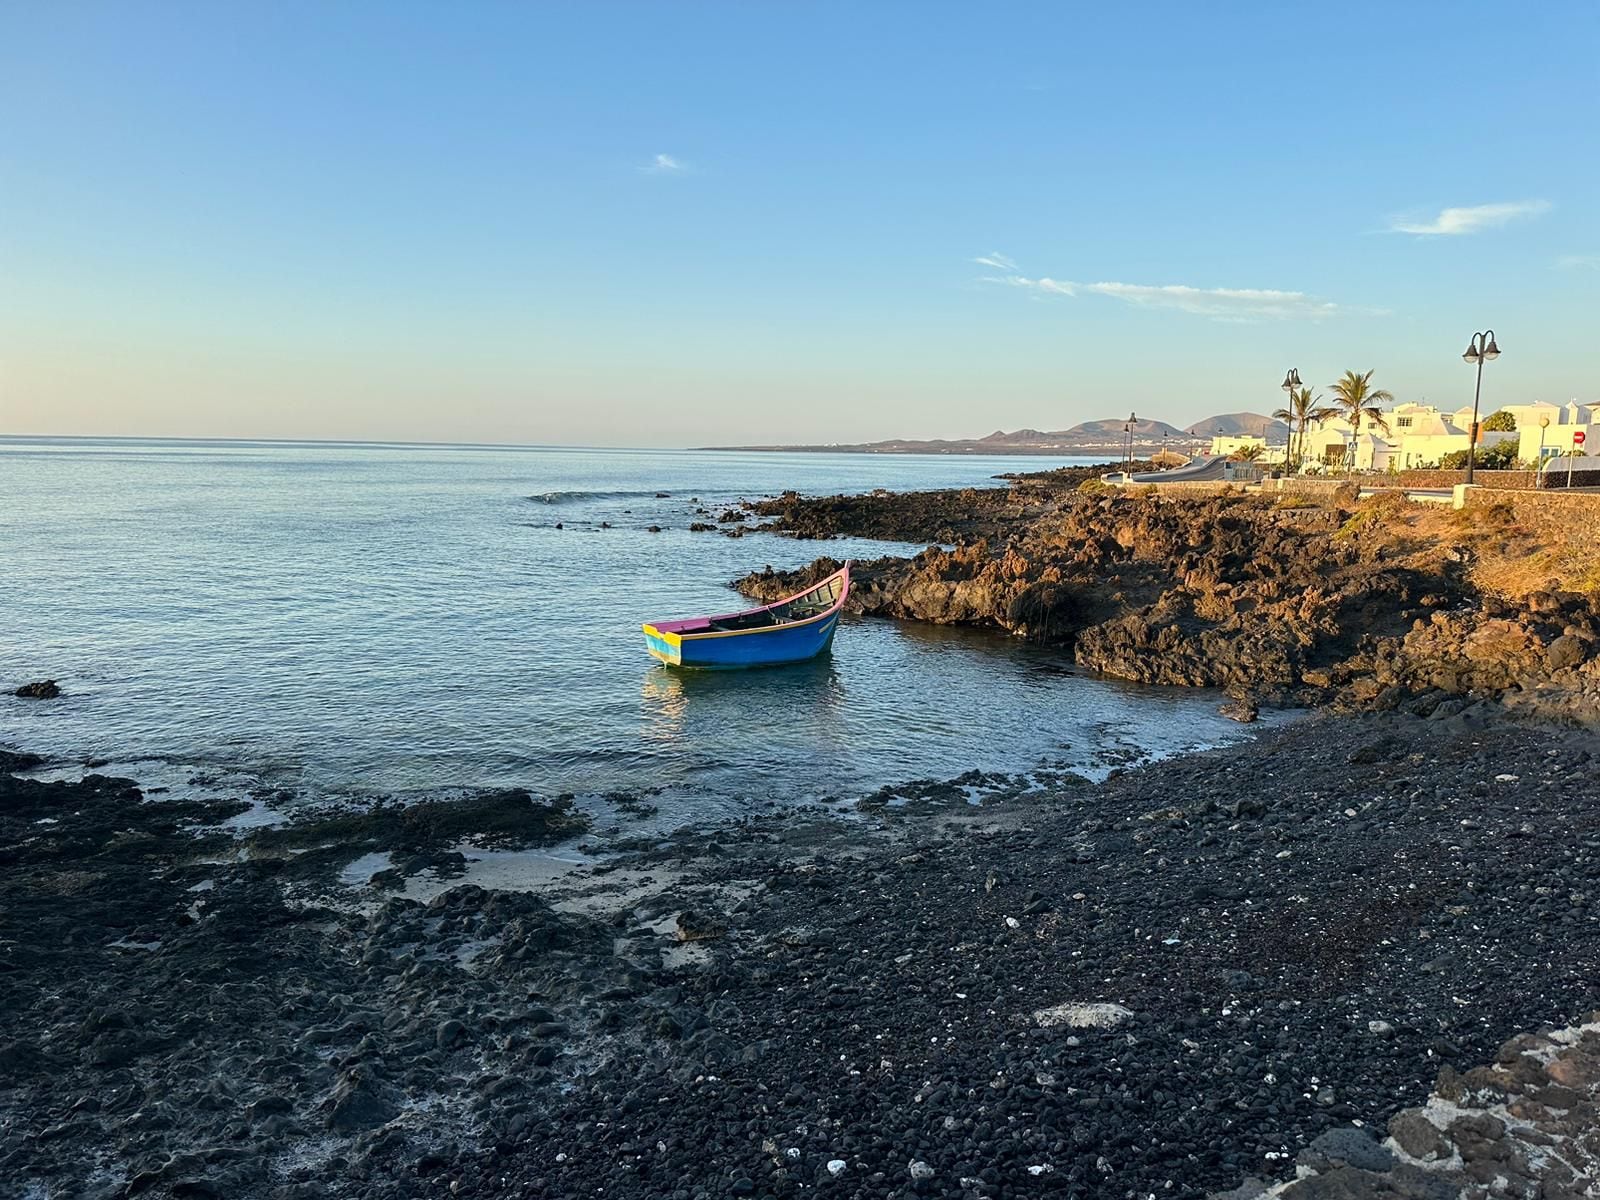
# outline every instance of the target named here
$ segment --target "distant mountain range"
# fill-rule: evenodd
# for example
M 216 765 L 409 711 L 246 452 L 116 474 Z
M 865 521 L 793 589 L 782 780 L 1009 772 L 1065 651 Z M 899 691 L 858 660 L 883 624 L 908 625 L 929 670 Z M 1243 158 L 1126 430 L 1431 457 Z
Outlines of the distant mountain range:
M 1119 458 L 1129 444 L 1125 417 L 1083 421 L 1065 430 L 1049 431 L 1022 429 L 1010 432 L 999 430 L 977 439 L 892 439 L 871 443 L 800 445 L 773 445 L 705 448 L 731 450 L 908 454 L 913 453 L 954 454 L 1083 455 L 1104 453 Z M 1156 419 L 1136 419 L 1131 430 L 1133 449 L 1150 451 L 1165 446 L 1194 448 L 1219 433 L 1228 436 L 1264 436 L 1273 442 L 1285 440 L 1286 425 L 1262 414 L 1239 412 L 1209 417 L 1184 429 Z

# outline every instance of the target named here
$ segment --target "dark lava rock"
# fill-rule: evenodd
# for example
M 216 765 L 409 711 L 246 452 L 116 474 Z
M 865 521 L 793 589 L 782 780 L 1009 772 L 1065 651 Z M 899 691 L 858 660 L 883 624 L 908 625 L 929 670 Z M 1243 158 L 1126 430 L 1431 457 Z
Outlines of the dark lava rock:
M 399 1109 L 365 1072 L 356 1069 L 339 1080 L 326 1106 L 326 1126 L 331 1131 L 345 1134 L 376 1128 L 385 1124 L 398 1115 Z
M 43 764 L 45 760 L 41 756 L 34 754 L 0 749 L 0 773 L 15 773 L 30 770 Z
M 678 940 L 684 942 L 712 939 L 720 937 L 726 932 L 726 924 L 704 914 L 689 910 L 678 913 L 675 924 L 675 933 Z
M 283 826 L 259 830 L 250 839 L 261 850 L 284 851 L 333 843 L 431 854 L 471 837 L 479 844 L 513 848 L 545 844 L 583 833 L 589 822 L 575 807 L 571 796 L 560 796 L 552 800 L 538 799 L 522 788 L 483 792 L 464 799 L 429 801 L 413 804 L 380 804 L 363 813 L 312 816 Z M 402 864 L 402 875 L 431 867 L 449 873 L 456 869 L 457 861 L 448 850 L 443 856 L 416 860 L 414 869 Z
M 1415 1111 L 1407 1111 L 1396 1116 L 1389 1122 L 1388 1129 L 1389 1134 L 1406 1154 L 1419 1160 L 1432 1161 L 1449 1157 L 1452 1152 L 1449 1144 L 1435 1125 Z
M 1241 723 L 1250 723 L 1256 721 L 1259 716 L 1259 707 L 1252 699 L 1240 697 L 1231 699 L 1220 706 L 1219 711 L 1222 716 Z
M 1552 671 L 1558 671 L 1575 666 L 1588 657 L 1588 652 L 1582 639 L 1569 635 L 1563 635 L 1553 640 L 1549 645 L 1547 652 L 1548 663 Z
M 1393 1166 L 1396 1160 L 1392 1152 L 1386 1148 L 1367 1130 L 1352 1127 L 1329 1130 L 1312 1141 L 1304 1156 L 1307 1160 L 1334 1165 L 1343 1164 L 1368 1171 L 1383 1171 Z
M 28 683 L 16 689 L 14 694 L 18 697 L 29 699 L 52 699 L 61 696 L 61 690 L 56 681 L 52 679 L 47 679 Z

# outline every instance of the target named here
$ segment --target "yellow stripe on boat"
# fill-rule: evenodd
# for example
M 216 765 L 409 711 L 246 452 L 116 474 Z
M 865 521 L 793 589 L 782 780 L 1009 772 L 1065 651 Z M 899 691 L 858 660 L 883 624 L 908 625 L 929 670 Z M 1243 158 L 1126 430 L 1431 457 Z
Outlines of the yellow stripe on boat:
M 675 632 L 658 630 L 653 624 L 645 623 L 642 628 L 647 640 L 647 650 L 652 656 L 669 665 L 681 665 L 681 635 Z M 664 650 L 657 647 L 657 641 L 668 648 Z

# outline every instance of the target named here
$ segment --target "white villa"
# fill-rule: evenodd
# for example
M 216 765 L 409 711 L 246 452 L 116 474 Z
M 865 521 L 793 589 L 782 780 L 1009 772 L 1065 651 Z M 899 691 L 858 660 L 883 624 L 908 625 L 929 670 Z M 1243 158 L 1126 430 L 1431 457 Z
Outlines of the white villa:
M 1353 467 L 1361 471 L 1381 471 L 1436 463 L 1442 455 L 1467 446 L 1467 434 L 1453 423 L 1450 416 L 1430 407 L 1405 403 L 1386 415 L 1387 432 L 1364 420 L 1354 440 Z M 1333 417 L 1306 430 L 1301 456 L 1306 463 L 1335 467 L 1347 465 L 1351 456 L 1352 430 L 1350 423 L 1341 417 Z
M 1573 400 L 1561 406 L 1546 402 L 1506 407 L 1516 416 L 1520 459 L 1527 462 L 1535 462 L 1568 454 L 1576 450 L 1580 455 L 1600 452 L 1600 405 L 1586 405 Z M 1573 436 L 1580 432 L 1585 436 L 1580 443 Z
M 1354 468 L 1365 472 L 1436 466 L 1445 455 L 1468 449 L 1472 414 L 1471 406 L 1451 411 L 1419 403 L 1401 403 L 1385 413 L 1386 431 L 1364 421 L 1354 447 Z M 1510 413 L 1518 425 L 1514 431 L 1482 431 L 1479 443 L 1480 449 L 1510 440 L 1518 443 L 1517 460 L 1531 462 L 1568 453 L 1576 446 L 1592 453 L 1600 452 L 1600 404 L 1586 405 L 1573 400 L 1563 406 L 1545 402 L 1502 406 L 1496 410 Z M 1351 425 L 1341 417 L 1334 417 L 1307 430 L 1301 456 L 1306 464 L 1337 467 L 1346 464 L 1351 444 Z M 1572 435 L 1582 430 L 1584 441 L 1575 443 Z M 1492 412 L 1481 412 L 1479 421 L 1486 421 Z

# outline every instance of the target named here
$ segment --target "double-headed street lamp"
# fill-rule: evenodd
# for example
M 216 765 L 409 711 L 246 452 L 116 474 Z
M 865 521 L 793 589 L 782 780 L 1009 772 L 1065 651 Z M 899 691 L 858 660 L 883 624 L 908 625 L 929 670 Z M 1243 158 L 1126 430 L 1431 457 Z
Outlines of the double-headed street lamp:
M 1287 372 L 1281 388 L 1287 393 L 1286 411 L 1290 414 L 1288 442 L 1286 446 L 1286 472 L 1294 468 L 1292 463 L 1295 430 L 1294 425 L 1294 392 L 1302 385 L 1297 368 L 1292 368 Z
M 1474 481 L 1475 449 L 1479 434 L 1479 403 L 1481 392 L 1482 368 L 1484 362 L 1498 357 L 1501 353 L 1496 343 L 1493 330 L 1475 333 L 1462 357 L 1468 364 L 1476 366 L 1476 380 L 1472 421 L 1469 433 L 1469 443 L 1466 470 L 1466 483 L 1470 485 Z
M 1131 472 L 1132 459 L 1131 445 L 1136 416 L 1134 412 L 1130 411 L 1130 415 L 1124 426 L 1125 440 L 1125 466 Z

